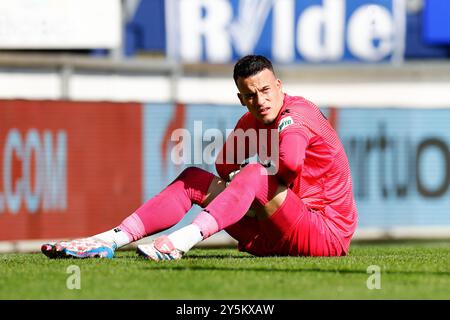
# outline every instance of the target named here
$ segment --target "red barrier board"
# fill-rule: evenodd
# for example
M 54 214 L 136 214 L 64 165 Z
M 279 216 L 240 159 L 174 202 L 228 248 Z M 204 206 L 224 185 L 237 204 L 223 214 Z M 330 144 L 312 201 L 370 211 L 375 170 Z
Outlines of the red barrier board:
M 86 236 L 101 232 L 116 226 L 139 206 L 142 200 L 142 123 L 141 119 L 142 105 L 135 103 L 82 102 L 56 101 L 18 101 L 0 100 L 0 240 L 43 239 L 54 239 Z

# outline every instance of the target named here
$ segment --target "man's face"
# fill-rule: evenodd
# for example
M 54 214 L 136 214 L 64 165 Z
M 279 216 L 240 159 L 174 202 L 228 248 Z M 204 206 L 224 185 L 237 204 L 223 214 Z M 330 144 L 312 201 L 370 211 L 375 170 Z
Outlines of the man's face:
M 282 85 L 281 80 L 276 78 L 272 71 L 265 69 L 260 72 L 247 78 L 238 77 L 237 81 L 237 85 L 239 92 L 238 97 L 242 105 L 247 107 L 250 113 L 258 120 L 265 124 L 270 124 L 275 120 L 283 104 L 283 100 L 284 96 L 282 90 Z

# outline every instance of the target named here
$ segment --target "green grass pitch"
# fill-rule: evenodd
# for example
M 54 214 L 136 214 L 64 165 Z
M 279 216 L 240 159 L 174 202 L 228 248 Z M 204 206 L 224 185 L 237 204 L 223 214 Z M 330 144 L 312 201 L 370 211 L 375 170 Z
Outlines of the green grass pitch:
M 336 258 L 284 257 L 273 257 L 259 258 L 231 249 L 192 249 L 181 261 L 159 262 L 148 261 L 139 257 L 132 251 L 118 251 L 114 259 L 75 259 L 51 260 L 40 254 L 0 254 L 0 299 L 146 299 L 159 300 L 206 299 L 211 300 L 234 299 L 274 299 L 278 300 L 317 299 L 450 299 L 450 242 L 393 242 L 389 243 L 353 243 L 349 256 Z M 81 289 L 68 289 L 67 284 L 72 283 L 75 275 L 68 266 L 76 265 L 80 270 L 79 284 Z M 374 274 L 369 266 L 379 266 L 380 274 Z

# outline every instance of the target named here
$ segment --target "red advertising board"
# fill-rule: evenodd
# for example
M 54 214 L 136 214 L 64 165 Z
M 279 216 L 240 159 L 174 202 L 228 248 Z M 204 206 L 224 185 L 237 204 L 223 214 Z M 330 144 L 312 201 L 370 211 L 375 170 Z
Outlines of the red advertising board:
M 142 136 L 141 105 L 133 103 L 47 101 L 20 101 L 0 100 L 0 240 L 41 239 L 53 239 L 68 238 L 92 235 L 117 225 L 140 205 L 142 200 L 142 161 L 141 146 Z

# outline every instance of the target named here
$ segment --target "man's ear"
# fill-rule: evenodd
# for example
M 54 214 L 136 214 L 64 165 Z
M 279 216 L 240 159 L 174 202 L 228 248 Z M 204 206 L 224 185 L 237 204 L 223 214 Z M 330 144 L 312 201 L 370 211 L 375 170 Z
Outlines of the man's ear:
M 242 106 L 246 106 L 245 105 L 243 101 L 242 95 L 239 93 L 237 93 L 238 99 L 239 99 Z
M 280 89 L 282 89 L 282 81 L 279 79 L 277 79 L 276 82 L 277 87 Z

